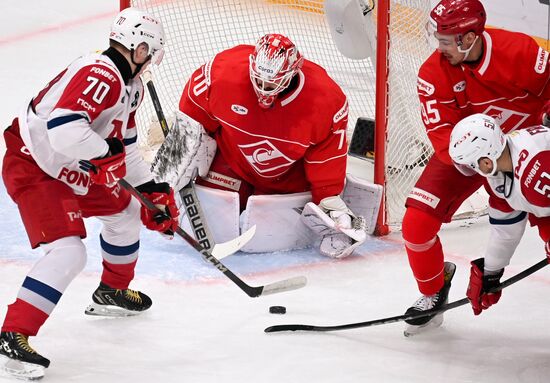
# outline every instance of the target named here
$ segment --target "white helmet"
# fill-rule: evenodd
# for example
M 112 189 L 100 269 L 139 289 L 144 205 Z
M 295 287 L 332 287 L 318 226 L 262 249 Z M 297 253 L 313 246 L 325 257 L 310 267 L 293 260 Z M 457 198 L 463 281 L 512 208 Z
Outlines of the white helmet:
M 485 114 L 474 114 L 463 119 L 456 124 L 452 131 L 450 139 L 449 152 L 450 156 L 455 163 L 461 165 L 465 165 L 473 169 L 478 173 L 484 176 L 493 176 L 496 172 L 496 161 L 501 155 L 506 145 L 506 138 L 495 119 Z M 489 174 L 485 174 L 480 170 L 478 161 L 485 157 L 489 158 L 493 165 L 493 171 Z
M 133 50 L 137 48 L 140 43 L 148 43 L 148 54 L 152 56 L 158 51 L 162 51 L 164 46 L 165 38 L 163 27 L 161 21 L 156 17 L 146 12 L 136 8 L 126 8 L 117 15 L 111 27 L 110 39 L 118 42 L 128 49 Z
M 304 59 L 292 41 L 284 35 L 278 34 L 268 34 L 263 36 L 257 41 L 254 52 L 250 55 L 249 62 L 250 78 L 254 89 L 258 97 L 258 101 L 261 107 L 267 108 L 271 106 L 278 94 L 288 87 L 295 74 L 299 71 L 303 64 Z

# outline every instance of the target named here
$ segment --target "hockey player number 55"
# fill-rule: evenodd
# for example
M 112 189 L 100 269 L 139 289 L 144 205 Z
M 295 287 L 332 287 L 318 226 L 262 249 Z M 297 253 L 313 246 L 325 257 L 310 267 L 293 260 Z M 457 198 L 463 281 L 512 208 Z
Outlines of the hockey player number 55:
M 427 125 L 431 123 L 436 123 L 440 121 L 441 119 L 440 114 L 438 110 L 435 106 L 437 102 L 437 100 L 430 100 L 426 102 L 421 104 L 421 112 L 424 123 Z
M 86 81 L 90 82 L 87 88 L 83 91 L 83 95 L 88 95 L 95 87 L 95 90 L 92 96 L 92 100 L 98 104 L 100 104 L 105 98 L 107 94 L 111 87 L 106 83 L 101 81 L 97 78 L 92 76 L 88 76 Z

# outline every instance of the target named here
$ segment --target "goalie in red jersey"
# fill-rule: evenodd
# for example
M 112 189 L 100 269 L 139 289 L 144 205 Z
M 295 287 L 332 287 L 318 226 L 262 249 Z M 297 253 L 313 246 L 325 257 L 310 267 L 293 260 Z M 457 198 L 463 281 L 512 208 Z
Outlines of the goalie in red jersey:
M 257 226 L 256 237 L 242 250 L 252 252 L 286 250 L 309 246 L 317 237 L 308 227 L 321 236 L 320 253 L 337 258 L 346 257 L 366 239 L 364 212 L 359 208 L 364 201 L 358 197 L 356 206 L 345 203 L 346 160 L 347 154 L 346 130 L 348 119 L 348 103 L 345 95 L 323 68 L 304 58 L 290 39 L 280 34 L 267 34 L 259 39 L 256 45 L 239 45 L 219 53 L 191 75 L 181 97 L 176 125 L 179 131 L 185 130 L 184 149 L 193 146 L 189 142 L 194 133 L 199 149 L 182 153 L 180 170 L 169 174 L 157 174 L 178 189 L 192 178 L 194 169 L 198 168 L 200 177 L 196 179 L 197 193 L 205 208 L 206 218 L 216 242 L 229 239 L 253 225 Z M 349 176 L 346 188 L 355 185 L 355 189 L 380 191 L 377 187 Z M 378 206 L 379 198 L 375 197 L 372 204 Z M 158 156 L 154 164 L 162 163 Z M 170 142 L 170 134 L 164 145 Z
M 429 309 L 441 307 L 447 300 L 455 265 L 444 261 L 443 247 L 438 235 L 442 223 L 449 222 L 461 203 L 482 185 L 482 177 L 466 168 L 455 169 L 448 153 L 449 139 L 452 129 L 461 119 L 476 113 L 483 113 L 494 118 L 505 133 L 539 124 L 541 120 L 541 114 L 550 95 L 549 79 L 548 52 L 542 48 L 530 37 L 524 34 L 502 30 L 485 28 L 486 14 L 480 0 L 442 0 L 431 11 L 427 29 L 436 50 L 421 66 L 418 76 L 418 93 L 421 105 L 422 117 L 429 138 L 435 151 L 406 201 L 407 208 L 403 221 L 403 236 L 410 265 L 422 296 L 407 310 L 406 314 L 415 314 Z M 443 319 L 441 315 L 409 320 L 406 335 L 418 332 L 423 329 L 440 325 Z

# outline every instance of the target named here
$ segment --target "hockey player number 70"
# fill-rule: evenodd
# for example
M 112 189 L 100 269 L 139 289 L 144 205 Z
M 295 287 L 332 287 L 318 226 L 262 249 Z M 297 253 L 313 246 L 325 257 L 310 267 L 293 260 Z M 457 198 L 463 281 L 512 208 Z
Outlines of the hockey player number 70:
M 91 90 L 95 88 L 95 91 L 92 96 L 92 100 L 98 104 L 100 104 L 104 100 L 110 89 L 110 86 L 106 83 L 93 76 L 88 76 L 86 80 L 90 83 L 87 88 L 83 91 L 83 95 L 88 95 Z

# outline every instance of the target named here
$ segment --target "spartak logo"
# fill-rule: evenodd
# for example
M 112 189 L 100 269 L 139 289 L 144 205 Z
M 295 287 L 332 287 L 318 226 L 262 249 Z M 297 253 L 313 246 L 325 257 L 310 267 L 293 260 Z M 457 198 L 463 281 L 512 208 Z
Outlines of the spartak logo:
M 274 145 L 268 140 L 263 140 L 258 142 L 246 145 L 239 145 L 239 148 L 246 159 L 251 165 L 257 173 L 264 177 L 269 178 L 278 176 L 285 173 L 288 169 L 295 161 L 286 156 Z
M 529 116 L 529 114 L 519 112 L 495 106 L 490 106 L 481 113 L 491 116 L 498 122 L 500 127 L 504 133 L 508 133 L 520 128 L 522 124 L 526 121 Z

